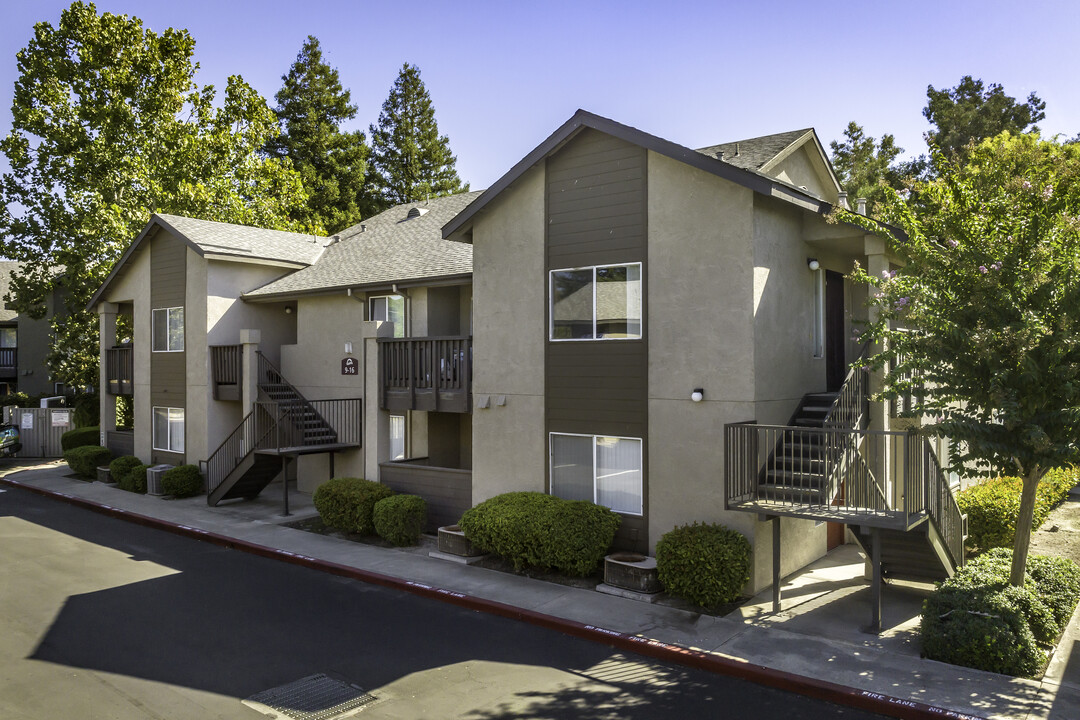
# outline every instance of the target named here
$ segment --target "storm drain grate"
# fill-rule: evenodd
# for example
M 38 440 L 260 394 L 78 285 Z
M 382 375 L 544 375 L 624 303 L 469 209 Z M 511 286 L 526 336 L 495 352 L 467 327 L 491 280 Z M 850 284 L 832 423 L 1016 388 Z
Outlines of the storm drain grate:
M 332 720 L 372 702 L 377 698 L 355 685 L 320 673 L 256 694 L 242 702 L 261 712 L 286 720 Z

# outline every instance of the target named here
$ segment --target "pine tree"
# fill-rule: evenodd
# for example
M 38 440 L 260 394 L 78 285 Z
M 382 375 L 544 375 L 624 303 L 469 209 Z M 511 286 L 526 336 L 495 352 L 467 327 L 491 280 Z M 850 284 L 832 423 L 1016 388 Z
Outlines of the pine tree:
M 885 199 L 885 186 L 900 190 L 903 185 L 903 177 L 895 161 L 904 150 L 896 146 L 894 135 L 883 134 L 879 143 L 871 136 L 867 136 L 861 126 L 852 120 L 844 131 L 844 142 L 831 141 L 830 146 L 832 153 L 831 161 L 839 180 L 851 199 L 868 198 L 871 215 L 879 203 Z
M 307 207 L 301 210 L 293 219 L 315 231 L 333 233 L 352 225 L 375 209 L 364 200 L 364 184 L 369 150 L 363 131 L 341 132 L 340 125 L 356 116 L 358 108 L 350 103 L 350 91 L 342 87 L 337 70 L 324 62 L 319 41 L 315 36 L 308 36 L 289 72 L 282 77 L 283 85 L 276 95 L 276 113 L 283 126 L 283 133 L 267 145 L 268 152 L 275 157 L 288 158 L 299 172 L 310 199 Z
M 370 127 L 372 149 L 369 178 L 372 196 L 385 207 L 435 196 L 449 195 L 468 190 L 468 185 L 462 183 L 455 169 L 456 159 L 450 150 L 448 137 L 439 135 L 432 102 L 415 65 L 404 64 L 380 113 L 378 124 Z

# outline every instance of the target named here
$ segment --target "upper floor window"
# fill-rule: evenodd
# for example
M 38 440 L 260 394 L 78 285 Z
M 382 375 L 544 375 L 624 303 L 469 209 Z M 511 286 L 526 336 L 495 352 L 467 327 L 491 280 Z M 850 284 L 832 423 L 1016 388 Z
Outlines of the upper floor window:
M 394 337 L 403 338 L 405 334 L 405 305 L 404 298 L 399 295 L 388 295 L 386 296 L 375 296 L 369 298 L 369 320 L 374 321 L 394 322 Z
M 184 348 L 184 307 L 173 307 L 169 308 L 154 309 L 152 313 L 153 335 L 152 348 L 153 352 L 182 352 Z
M 550 272 L 550 338 L 555 340 L 638 339 L 642 337 L 642 300 L 641 263 L 555 270 Z
M 0 348 L 17 348 L 17 328 L 4 327 L 6 328 L 0 328 Z

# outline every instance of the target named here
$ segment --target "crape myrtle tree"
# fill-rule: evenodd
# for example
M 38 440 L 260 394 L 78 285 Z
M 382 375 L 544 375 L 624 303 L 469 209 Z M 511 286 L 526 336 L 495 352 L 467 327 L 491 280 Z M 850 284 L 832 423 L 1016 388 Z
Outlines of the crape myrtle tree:
M 883 343 L 884 350 L 869 360 L 874 368 L 890 367 L 885 379 L 885 396 L 907 391 L 915 380 L 925 386 L 925 396 L 911 410 L 924 418 L 926 431 L 954 440 L 951 468 L 967 476 L 998 473 L 1021 476 L 1023 485 L 1010 581 L 1015 585 L 1023 584 L 1037 485 L 1047 471 L 1080 461 L 1080 146 L 1042 140 L 1035 134 L 1002 134 L 973 147 L 962 160 L 934 154 L 940 176 L 919 186 L 917 207 L 893 191 L 884 207 L 883 220 L 907 233 L 896 238 L 895 247 L 908 261 L 901 269 L 873 278 L 857 267 L 853 277 L 872 286 L 871 302 L 880 314 L 867 328 L 866 339 Z M 871 221 L 848 212 L 843 218 L 869 227 Z
M 324 61 L 319 39 L 309 35 L 289 72 L 282 77 L 283 85 L 275 97 L 279 107 L 275 111 L 282 124 L 283 133 L 268 144 L 267 151 L 275 157 L 288 158 L 300 174 L 309 198 L 307 205 L 297 209 L 294 219 L 306 226 L 333 234 L 356 223 L 374 210 L 363 192 L 369 149 L 362 131 L 344 132 L 339 128 L 343 122 L 354 119 L 358 108 L 351 103 L 351 91 L 342 87 L 337 70 Z
M 76 2 L 62 12 L 59 24 L 38 23 L 29 44 L 16 55 L 20 75 L 15 85 L 12 130 L 0 143 L 11 169 L 0 178 L 0 252 L 23 265 L 13 276 L 8 300 L 18 312 L 41 318 L 49 295 L 58 289 L 65 306 L 52 318 L 53 344 L 47 362 L 55 378 L 74 386 L 96 385 L 98 369 L 98 325 L 86 305 L 117 259 L 155 211 L 207 219 L 290 230 L 289 213 L 306 200 L 298 175 L 287 165 L 260 154 L 269 139 L 277 134 L 277 119 L 264 100 L 239 77 L 230 77 L 220 107 L 214 107 L 215 89 L 194 84 L 194 39 L 184 30 L 168 29 L 159 34 L 144 28 L 139 18 L 98 12 L 93 4 Z
M 369 170 L 370 189 L 382 209 L 397 204 L 452 194 L 468 190 L 468 185 L 462 183 L 456 171 L 456 159 L 450 150 L 448 137 L 439 135 L 432 102 L 416 66 L 404 64 L 382 108 L 377 125 L 369 127 L 372 146 Z

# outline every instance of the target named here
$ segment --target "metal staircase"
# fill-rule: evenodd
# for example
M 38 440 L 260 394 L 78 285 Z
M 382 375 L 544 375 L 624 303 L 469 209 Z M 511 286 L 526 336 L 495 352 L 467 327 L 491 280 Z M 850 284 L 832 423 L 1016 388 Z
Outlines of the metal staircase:
M 258 352 L 258 398 L 252 410 L 206 462 L 208 505 L 215 506 L 224 500 L 238 498 L 253 499 L 268 485 L 286 472 L 289 460 L 303 454 L 332 452 L 360 446 L 360 399 L 309 401 L 295 388 L 265 356 Z

